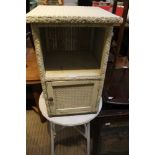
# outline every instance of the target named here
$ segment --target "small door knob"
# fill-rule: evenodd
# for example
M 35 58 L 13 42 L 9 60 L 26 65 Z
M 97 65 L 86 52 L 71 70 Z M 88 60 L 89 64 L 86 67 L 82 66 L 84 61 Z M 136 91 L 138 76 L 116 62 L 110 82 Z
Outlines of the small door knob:
M 47 100 L 52 101 L 53 101 L 53 98 L 51 97 Z

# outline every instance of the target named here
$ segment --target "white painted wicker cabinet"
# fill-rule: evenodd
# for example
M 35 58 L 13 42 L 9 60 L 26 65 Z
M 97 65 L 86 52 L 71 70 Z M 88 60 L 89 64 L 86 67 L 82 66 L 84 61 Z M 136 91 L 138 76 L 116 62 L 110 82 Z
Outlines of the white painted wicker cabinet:
M 122 22 L 122 18 L 114 15 L 100 8 L 94 7 L 66 6 L 38 6 L 26 15 L 26 21 L 31 24 L 38 63 L 43 91 L 48 111 L 49 116 L 93 113 L 97 112 L 99 100 L 101 96 L 103 87 L 111 40 L 113 26 Z

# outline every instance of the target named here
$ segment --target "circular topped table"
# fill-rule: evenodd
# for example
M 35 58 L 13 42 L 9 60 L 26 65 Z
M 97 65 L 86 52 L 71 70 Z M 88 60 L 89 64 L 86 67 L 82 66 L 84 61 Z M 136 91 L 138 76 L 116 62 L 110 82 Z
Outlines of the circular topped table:
M 97 113 L 93 114 L 82 114 L 66 116 L 50 117 L 48 115 L 46 106 L 45 101 L 43 94 L 42 92 L 39 99 L 39 107 L 42 114 L 49 122 L 50 124 L 51 142 L 51 155 L 54 155 L 54 139 L 56 135 L 55 125 L 68 126 L 72 126 L 84 136 L 87 140 L 87 155 L 90 155 L 90 121 L 94 119 L 98 115 L 101 110 L 102 106 L 102 97 L 99 102 L 99 107 Z M 77 128 L 75 127 L 80 125 L 84 125 L 85 131 L 84 133 Z

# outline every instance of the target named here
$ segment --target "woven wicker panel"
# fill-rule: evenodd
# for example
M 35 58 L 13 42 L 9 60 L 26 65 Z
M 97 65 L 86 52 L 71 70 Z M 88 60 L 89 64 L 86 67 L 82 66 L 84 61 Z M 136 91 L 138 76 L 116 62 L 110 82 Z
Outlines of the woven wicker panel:
M 55 51 L 59 52 L 62 51 L 66 51 L 68 52 L 73 51 L 77 51 L 77 52 L 81 50 L 86 51 L 90 50 L 90 44 L 91 32 L 92 28 L 84 27 L 83 28 L 79 27 L 43 27 L 45 28 L 40 28 L 42 43 L 43 48 L 45 45 L 48 52 Z M 47 37 L 44 37 L 45 36 Z
M 93 47 L 94 40 L 93 35 L 94 37 L 94 29 L 96 28 L 84 27 L 43 27 L 45 28 L 40 28 L 41 41 L 42 45 L 42 49 L 44 57 L 45 66 L 45 70 L 53 70 L 82 69 L 99 69 L 100 67 L 100 63 L 96 57 L 93 51 Z M 98 43 L 99 47 L 101 43 L 102 45 L 102 41 Z M 102 53 L 102 50 L 98 51 Z
M 106 29 L 104 28 L 95 28 L 94 32 L 95 30 L 94 36 L 95 40 L 94 38 L 93 45 L 95 45 L 91 48 L 93 48 L 94 57 L 95 56 L 98 62 L 101 62 L 102 54 L 103 47 L 105 46 L 105 33 Z
M 92 93 L 93 89 L 93 84 L 88 84 L 90 85 L 81 85 L 65 86 L 53 87 L 55 99 L 56 109 L 75 108 L 78 107 L 83 107 L 90 106 L 91 102 Z
M 74 52 L 70 53 L 72 54 L 67 54 L 63 52 L 61 53 L 48 54 L 45 61 L 45 70 L 70 70 L 91 69 L 98 69 L 99 67 L 99 66 L 95 58 L 91 53 L 85 53 L 85 51 L 82 51 L 78 53 Z

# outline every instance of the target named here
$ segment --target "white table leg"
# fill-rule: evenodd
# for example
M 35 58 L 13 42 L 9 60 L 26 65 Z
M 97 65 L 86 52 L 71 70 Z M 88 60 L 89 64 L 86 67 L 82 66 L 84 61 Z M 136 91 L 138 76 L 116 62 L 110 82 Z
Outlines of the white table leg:
M 87 155 L 90 155 L 90 123 L 86 123 L 88 124 L 85 124 L 85 133 L 87 141 Z
M 56 134 L 55 129 L 55 124 L 54 124 L 50 122 L 50 126 L 51 138 L 51 155 L 54 155 L 55 151 L 54 146 L 54 142 Z

